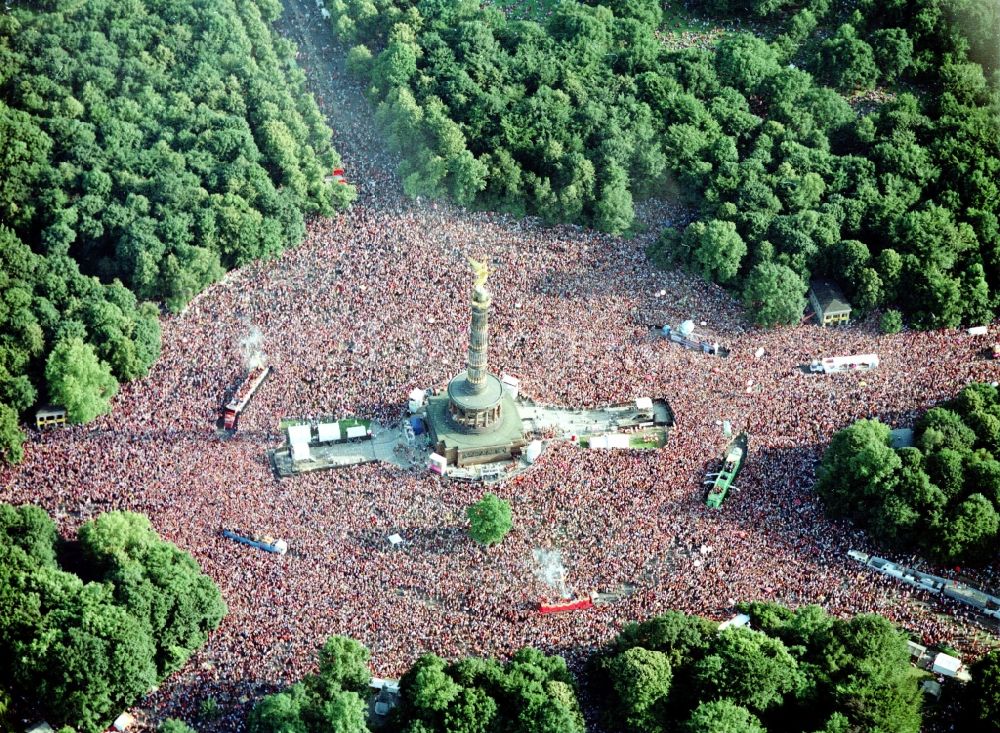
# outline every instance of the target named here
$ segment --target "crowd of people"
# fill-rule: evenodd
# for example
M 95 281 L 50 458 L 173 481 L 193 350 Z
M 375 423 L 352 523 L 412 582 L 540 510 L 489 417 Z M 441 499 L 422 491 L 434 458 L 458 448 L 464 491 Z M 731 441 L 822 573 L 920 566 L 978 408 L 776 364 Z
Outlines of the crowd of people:
M 291 18 L 304 65 L 328 114 L 359 201 L 341 216 L 311 221 L 305 243 L 277 259 L 235 271 L 163 323 L 163 354 L 147 378 L 122 387 L 111 414 L 88 425 L 32 437 L 23 464 L 0 473 L 0 501 L 40 503 L 57 516 L 64 533 L 102 510 L 123 509 L 146 513 L 162 536 L 191 553 L 220 586 L 230 611 L 202 651 L 142 704 L 150 718 L 196 718 L 200 701 L 213 696 L 221 707 L 218 730 L 240 730 L 249 704 L 313 669 L 316 648 L 332 633 L 353 637 L 371 649 L 374 675 L 397 677 L 424 651 L 447 656 L 508 655 L 527 644 L 564 655 L 577 664 L 627 623 L 673 609 L 725 619 L 739 600 L 768 599 L 794 604 L 819 603 L 835 614 L 878 611 L 929 642 L 949 644 L 970 655 L 982 651 L 964 613 L 871 572 L 845 556 L 848 549 L 874 550 L 862 534 L 826 519 L 811 489 L 816 464 L 832 434 L 857 418 L 875 416 L 900 426 L 971 381 L 993 380 L 996 368 L 977 354 L 987 341 L 958 331 L 880 335 L 871 320 L 835 330 L 808 325 L 764 331 L 751 327 L 727 292 L 684 273 L 656 270 L 643 252 L 656 230 L 630 240 L 405 198 L 362 95 L 318 45 L 320 30 Z M 515 528 L 499 547 L 481 549 L 465 534 L 465 510 L 485 488 L 377 464 L 277 479 L 266 454 L 282 442 L 278 421 L 287 417 L 361 415 L 389 424 L 403 418 L 409 390 L 442 385 L 465 365 L 471 279 L 465 256 L 488 260 L 491 270 L 490 368 L 520 377 L 522 392 L 540 401 L 569 405 L 619 403 L 645 396 L 668 399 L 676 419 L 665 448 L 653 451 L 584 451 L 570 444 L 551 443 L 531 471 L 489 489 L 512 503 Z M 233 438 L 217 432 L 220 408 L 246 372 L 238 342 L 257 327 L 273 374 L 251 401 Z M 556 597 L 537 572 L 534 549 L 560 549 L 572 591 L 613 593 L 621 599 L 578 614 L 540 616 L 536 603 Z M 749 458 L 735 491 L 719 511 L 705 508 L 702 482 L 725 450 L 724 420 L 750 435 Z M 731 351 L 728 359 L 689 351 L 657 335 L 656 326 L 688 320 Z M 875 352 L 882 366 L 866 374 L 813 375 L 800 367 L 818 356 Z M 222 525 L 283 538 L 291 550 L 282 558 L 223 539 Z M 684 222 L 685 210 L 659 207 L 658 216 Z M 395 532 L 405 539 L 397 548 L 386 539 Z

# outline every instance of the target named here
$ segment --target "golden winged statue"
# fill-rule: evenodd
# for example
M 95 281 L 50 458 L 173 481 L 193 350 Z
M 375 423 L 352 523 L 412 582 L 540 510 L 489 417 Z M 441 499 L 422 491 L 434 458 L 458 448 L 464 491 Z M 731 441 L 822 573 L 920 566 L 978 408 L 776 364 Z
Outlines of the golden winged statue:
M 475 278 L 474 283 L 474 288 L 479 289 L 484 287 L 488 277 L 488 269 L 487 264 L 468 257 L 468 261 L 474 273 Z

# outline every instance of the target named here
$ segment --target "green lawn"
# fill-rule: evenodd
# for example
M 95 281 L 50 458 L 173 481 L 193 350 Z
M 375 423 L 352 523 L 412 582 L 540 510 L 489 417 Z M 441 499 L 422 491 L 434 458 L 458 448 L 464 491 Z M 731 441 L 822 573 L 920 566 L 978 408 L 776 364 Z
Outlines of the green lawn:
M 663 447 L 666 443 L 666 431 L 661 428 L 654 428 L 643 432 L 630 434 L 629 441 L 629 448 L 636 450 L 654 450 Z M 589 448 L 589 436 L 580 436 L 578 439 L 578 445 L 582 448 Z M 646 435 L 654 435 L 654 440 L 650 442 L 643 441 Z

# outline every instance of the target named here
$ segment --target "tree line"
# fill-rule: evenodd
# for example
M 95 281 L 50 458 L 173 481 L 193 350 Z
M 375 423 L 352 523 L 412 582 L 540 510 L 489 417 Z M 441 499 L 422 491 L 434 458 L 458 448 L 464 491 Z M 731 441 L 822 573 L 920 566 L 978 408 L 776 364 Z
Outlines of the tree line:
M 835 434 L 818 467 L 816 489 L 830 515 L 851 518 L 887 547 L 904 551 L 917 550 L 932 559 L 945 562 L 972 562 L 996 559 L 1000 527 L 1000 394 L 995 386 L 979 383 L 966 386 L 954 399 L 925 412 L 915 425 L 913 447 L 892 448 L 890 428 L 876 419 L 858 421 Z
M 639 733 L 674 731 L 697 733 L 844 733 L 855 730 L 878 730 L 887 733 L 917 733 L 921 723 L 920 692 L 910 669 L 906 637 L 881 616 L 865 614 L 846 619 L 833 618 L 815 605 L 792 610 L 776 604 L 751 603 L 740 607 L 751 617 L 753 627 L 720 630 L 717 622 L 673 611 L 638 624 L 627 624 L 615 639 L 591 655 L 585 668 L 590 701 L 611 729 Z M 422 655 L 399 681 L 399 705 L 389 714 L 388 729 L 410 733 L 538 733 L 583 733 L 585 725 L 578 699 L 578 685 L 561 657 L 526 648 L 516 653 L 505 665 L 491 659 L 469 658 L 448 662 L 434 655 Z M 367 649 L 349 639 L 334 636 L 319 650 L 319 672 L 258 703 L 249 717 L 249 733 L 315 733 L 332 729 L 344 733 L 368 733 L 364 705 L 370 694 Z
M 663 13 L 657 0 L 608 3 L 564 0 L 543 23 L 507 19 L 498 8 L 469 0 L 447 3 L 429 0 L 335 0 L 330 4 L 333 32 L 349 46 L 348 66 L 365 79 L 390 142 L 405 155 L 401 172 L 409 195 L 448 196 L 462 204 L 625 232 L 634 226 L 634 199 L 662 195 L 687 199 L 695 211 L 694 223 L 665 231 L 649 255 L 664 265 L 682 264 L 741 293 L 752 317 L 764 324 L 798 322 L 809 277 L 826 275 L 840 281 L 859 312 L 895 303 L 917 327 L 932 328 L 988 321 L 996 311 L 1000 268 L 999 192 L 993 171 L 1000 165 L 1000 120 L 996 76 L 1000 14 L 973 0 L 833 4 L 825 0 L 711 0 L 691 6 L 725 19 L 754 18 L 771 40 L 746 32 L 727 32 L 715 47 L 667 50 L 657 37 Z M 845 97 L 879 85 L 889 90 L 886 101 L 850 104 Z
M 294 44 L 275 35 L 270 26 L 282 10 L 278 0 L 168 1 L 158 3 L 54 0 L 43 3 L 18 3 L 0 15 L 0 183 L 0 456 L 16 462 L 23 448 L 16 420 L 31 406 L 46 399 L 65 405 L 72 422 L 84 422 L 105 411 L 118 383 L 144 375 L 159 354 L 158 302 L 175 312 L 230 268 L 275 255 L 303 238 L 305 215 L 328 215 L 354 197 L 353 187 L 326 183 L 325 176 L 340 162 L 325 122 L 296 65 Z
M 56 727 L 65 726 L 83 733 L 98 733 L 166 677 L 181 668 L 222 619 L 227 610 L 217 587 L 190 555 L 158 536 L 145 516 L 126 512 L 109 512 L 81 525 L 75 540 L 60 540 L 53 520 L 40 507 L 0 505 L 0 656 L 8 662 L 0 666 L 0 708 L 7 707 L 6 714 L 37 715 Z

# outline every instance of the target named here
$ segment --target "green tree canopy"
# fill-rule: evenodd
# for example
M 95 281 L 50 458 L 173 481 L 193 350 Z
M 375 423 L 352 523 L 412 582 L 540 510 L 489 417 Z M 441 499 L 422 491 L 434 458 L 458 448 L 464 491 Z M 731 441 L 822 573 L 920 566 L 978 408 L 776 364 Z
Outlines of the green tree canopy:
M 915 422 L 915 447 L 894 450 L 889 445 L 889 427 L 875 421 L 860 420 L 835 434 L 818 468 L 816 489 L 830 514 L 848 516 L 872 531 L 879 540 L 891 546 L 910 549 L 917 547 L 933 558 L 947 562 L 990 559 L 996 556 L 996 540 L 1000 535 L 1000 462 L 993 456 L 1000 447 L 1000 392 L 988 384 L 969 384 L 952 400 L 928 410 Z
M 820 606 L 803 606 L 794 610 L 770 602 L 740 603 L 738 610 L 751 616 L 751 628 L 718 630 L 720 624 L 674 612 L 638 625 L 630 625 L 590 662 L 594 698 L 601 701 L 606 723 L 628 730 L 667 731 L 814 731 L 818 733 L 845 733 L 851 730 L 883 730 L 898 733 L 918 733 L 921 695 L 910 669 L 906 637 L 882 617 L 866 614 L 847 619 L 831 617 Z M 673 650 L 654 653 L 651 647 L 657 644 Z
M 652 732 L 662 730 L 662 706 L 668 695 L 672 678 L 672 670 L 668 656 L 662 652 L 648 650 L 641 647 L 633 647 L 612 658 L 606 666 L 615 690 L 622 721 L 629 730 Z
M 970 673 L 971 681 L 965 686 L 962 696 L 962 711 L 965 722 L 971 729 L 996 732 L 1000 718 L 1000 651 L 993 650 L 971 665 Z
M 766 733 L 760 722 L 749 710 L 727 699 L 722 699 L 715 701 L 702 703 L 693 711 L 684 728 L 687 733 Z
M 119 548 L 109 557 L 98 557 L 93 546 L 80 553 L 75 565 L 88 581 L 59 567 L 56 552 L 57 536 L 54 523 L 39 508 L 0 506 L 0 532 L 4 537 L 0 554 L 0 654 L 20 661 L 0 671 L 0 688 L 14 691 L 19 705 L 44 700 L 46 719 L 57 724 L 66 724 L 86 733 L 104 731 L 116 715 L 137 701 L 204 642 L 207 631 L 218 626 L 225 609 L 217 588 L 187 555 L 157 537 L 145 521 L 119 522 L 113 514 L 106 528 L 101 517 L 81 527 L 80 542 L 100 536 L 106 539 L 98 545 L 109 550 L 114 528 L 128 527 L 134 536 L 144 530 L 148 536 Z M 183 557 L 169 566 L 152 567 L 151 557 Z M 137 602 L 136 584 L 144 580 L 153 587 Z M 196 632 L 181 633 L 185 625 L 196 624 Z M 146 557 L 139 557 L 138 548 L 142 547 Z
M 118 385 L 108 365 L 98 359 L 91 346 L 77 336 L 57 343 L 46 361 L 45 374 L 49 387 L 49 395 L 52 402 L 65 407 L 68 420 L 77 423 L 87 422 L 110 411 L 110 400 L 117 393 Z
M 697 271 L 708 279 L 723 283 L 733 280 L 739 271 L 743 258 L 746 254 L 747 248 L 733 222 L 727 221 L 713 220 L 707 223 L 699 221 L 692 223 L 686 228 L 682 238 L 682 245 L 690 249 L 690 256 L 693 264 Z
M 762 325 L 791 324 L 799 322 L 806 304 L 806 284 L 798 274 L 788 266 L 773 262 L 763 262 L 754 266 L 747 278 L 743 293 L 744 302 L 754 321 Z
M 470 536 L 476 541 L 485 545 L 499 544 L 513 527 L 512 513 L 509 503 L 490 493 L 486 493 L 482 499 L 469 507 L 467 513 L 470 524 Z

